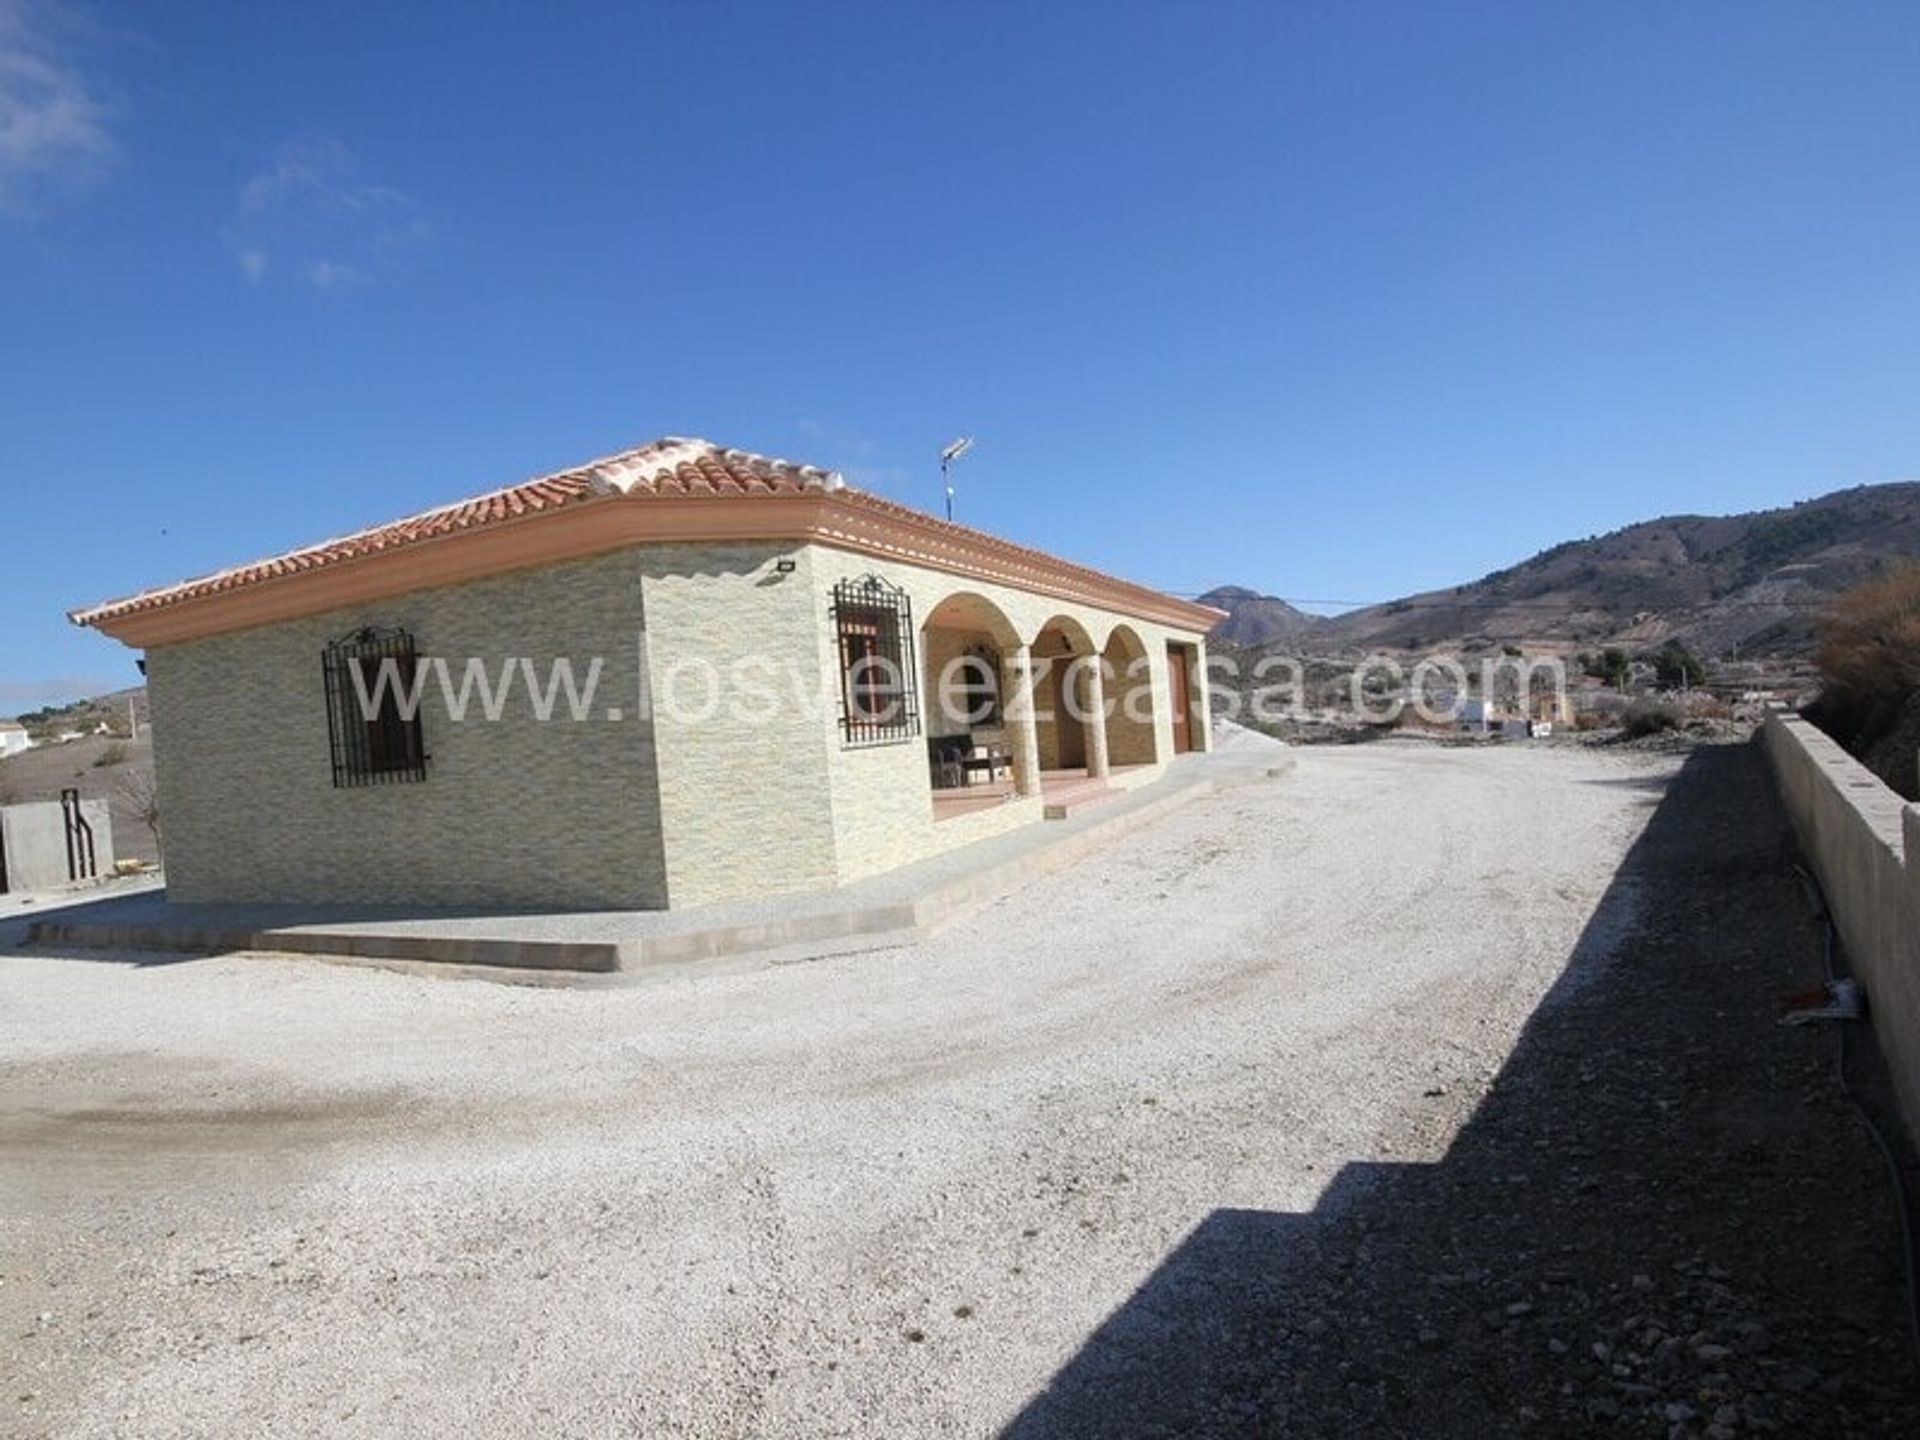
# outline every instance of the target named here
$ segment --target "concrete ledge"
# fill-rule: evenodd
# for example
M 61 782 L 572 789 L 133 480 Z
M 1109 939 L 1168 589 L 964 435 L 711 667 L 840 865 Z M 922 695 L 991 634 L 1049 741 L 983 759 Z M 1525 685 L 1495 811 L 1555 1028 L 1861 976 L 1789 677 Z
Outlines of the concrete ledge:
M 719 926 L 660 936 L 639 943 L 634 961 L 639 965 L 672 964 L 800 944 L 885 935 L 914 929 L 918 923 L 915 906 L 858 907 L 743 926 Z
M 136 923 L 120 924 L 83 921 L 35 919 L 28 924 L 25 944 L 65 945 L 83 949 L 126 949 L 191 954 L 210 954 L 257 948 L 253 931 L 230 931 Z
M 254 951 L 445 967 L 447 973 L 515 972 L 515 976 L 603 976 L 800 946 L 908 939 L 968 909 L 1077 862 L 1091 851 L 1206 794 L 1287 773 L 1294 761 L 1278 746 L 1241 754 L 1196 756 L 1149 783 L 1104 797 L 1097 813 L 1020 827 L 836 891 L 676 911 L 474 915 L 260 915 L 242 907 L 167 906 L 160 892 L 34 919 L 27 928 L 26 944 L 52 947 L 202 954 Z
M 430 961 L 467 966 L 493 966 L 523 969 L 611 972 L 622 968 L 624 946 L 615 942 L 577 942 L 387 934 L 374 931 L 310 931 L 293 929 L 218 931 L 163 923 L 111 924 L 48 919 L 29 922 L 27 945 L 208 955 L 251 951 L 392 960 Z
M 320 932 L 285 929 L 258 932 L 248 949 L 314 955 L 339 954 L 357 958 L 428 961 L 468 966 L 491 966 L 525 969 L 609 972 L 621 969 L 626 947 L 618 942 L 569 941 L 386 934 L 375 931 L 356 933 Z
M 1043 818 L 1048 821 L 1066 820 L 1084 811 L 1118 799 L 1126 792 L 1118 790 L 1106 790 L 1086 794 L 1064 801 L 1045 803 L 1043 807 Z
M 1768 717 L 1762 734 L 1780 792 L 1801 846 L 1817 876 L 1854 973 L 1868 995 L 1872 1022 L 1890 1067 L 1910 1131 L 1920 1140 L 1920 862 L 1920 835 L 1920 806 L 1909 804 L 1816 727 L 1796 716 L 1777 712 Z

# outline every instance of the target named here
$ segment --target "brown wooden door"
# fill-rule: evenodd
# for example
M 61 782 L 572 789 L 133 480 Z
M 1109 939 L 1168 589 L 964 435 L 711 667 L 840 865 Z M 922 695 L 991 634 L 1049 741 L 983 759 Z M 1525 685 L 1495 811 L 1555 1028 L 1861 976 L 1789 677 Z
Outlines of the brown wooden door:
M 1187 753 L 1193 750 L 1190 677 L 1185 650 L 1177 645 L 1168 645 L 1168 662 L 1173 748 L 1175 754 Z

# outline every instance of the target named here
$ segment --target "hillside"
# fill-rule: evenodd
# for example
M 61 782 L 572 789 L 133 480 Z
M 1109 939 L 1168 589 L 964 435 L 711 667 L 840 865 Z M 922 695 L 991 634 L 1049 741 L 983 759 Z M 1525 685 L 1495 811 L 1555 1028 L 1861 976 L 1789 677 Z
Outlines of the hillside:
M 1639 649 L 1675 640 L 1708 657 L 1802 656 L 1812 651 L 1815 618 L 1834 596 L 1899 559 L 1920 557 L 1920 482 L 1853 488 L 1780 509 L 1721 517 L 1679 516 L 1646 521 L 1597 537 L 1563 543 L 1476 581 L 1348 613 L 1311 625 L 1315 645 L 1333 648 L 1470 648 L 1525 642 L 1568 649 L 1613 644 Z M 1228 631 L 1240 618 L 1231 586 L 1214 602 L 1236 613 L 1214 633 L 1234 643 L 1244 643 Z
M 109 804 L 116 858 L 157 861 L 158 840 L 140 816 L 141 796 L 151 790 L 153 767 L 150 738 L 144 729 L 136 741 L 93 735 L 61 744 L 47 744 L 13 756 L 0 757 L 0 804 L 56 801 L 64 788 L 76 788 L 84 798 L 104 798 Z M 126 714 L 123 697 L 119 713 Z
M 126 734 L 129 728 L 129 706 L 143 728 L 148 723 L 147 692 L 143 685 L 60 706 L 51 706 L 13 716 L 36 738 L 50 737 L 65 732 L 91 733 L 103 724 L 117 734 Z
M 1250 647 L 1293 642 L 1327 624 L 1325 618 L 1306 613 L 1278 598 L 1262 596 L 1244 587 L 1222 586 L 1197 597 L 1199 603 L 1228 611 L 1229 618 L 1219 623 L 1211 633 L 1212 638 L 1236 645 Z
M 157 839 L 141 817 L 139 796 L 151 790 L 153 772 L 146 689 L 142 685 L 85 700 L 23 713 L 18 718 L 41 743 L 24 753 L 0 758 L 0 804 L 55 801 L 63 788 L 76 788 L 84 798 L 104 798 L 110 806 L 116 856 L 153 862 L 157 859 Z M 128 740 L 130 705 L 140 724 L 139 739 Z M 59 744 L 52 737 L 75 731 L 83 737 Z M 93 733 L 104 723 L 110 734 Z

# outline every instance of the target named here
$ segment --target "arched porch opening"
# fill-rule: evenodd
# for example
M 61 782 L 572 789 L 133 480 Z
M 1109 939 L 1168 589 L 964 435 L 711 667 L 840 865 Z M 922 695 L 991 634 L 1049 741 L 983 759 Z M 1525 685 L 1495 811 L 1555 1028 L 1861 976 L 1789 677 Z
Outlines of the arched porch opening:
M 1106 699 L 1105 737 L 1110 764 L 1117 767 L 1156 763 L 1159 758 L 1153 684 L 1149 654 L 1143 641 L 1132 628 L 1124 624 L 1114 626 L 1102 654 Z
M 1097 661 L 1097 649 L 1084 625 L 1070 616 L 1058 615 L 1043 623 L 1031 642 L 1036 730 L 1041 771 L 1104 771 L 1103 754 L 1103 737 L 1089 733 L 1100 726 L 1096 686 L 1088 671 Z
M 1019 689 L 1014 667 L 1024 648 L 1018 631 L 997 604 L 972 591 L 949 594 L 928 611 L 920 633 L 929 771 L 936 819 L 999 802 L 1017 789 L 1026 792 L 1016 772 L 1021 762 L 1020 736 L 1014 733 L 1018 718 L 1008 715 Z M 1028 759 L 1034 791 L 1038 785 L 1037 762 Z

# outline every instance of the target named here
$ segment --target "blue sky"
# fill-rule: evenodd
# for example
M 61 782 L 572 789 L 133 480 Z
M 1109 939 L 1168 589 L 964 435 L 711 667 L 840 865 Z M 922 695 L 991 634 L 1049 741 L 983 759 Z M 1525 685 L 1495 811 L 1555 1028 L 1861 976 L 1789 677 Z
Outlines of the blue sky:
M 958 474 L 961 519 L 1183 593 L 1230 581 L 1289 596 L 1374 599 L 1473 577 L 1553 543 L 1661 513 L 1750 509 L 1920 471 L 1920 8 L 1911 4 L 488 5 L 0 2 L 0 714 L 135 677 L 130 652 L 65 622 L 63 609 L 375 522 L 663 434 L 693 434 L 831 466 L 898 500 L 938 507 L 937 448 L 960 432 L 980 437 Z

